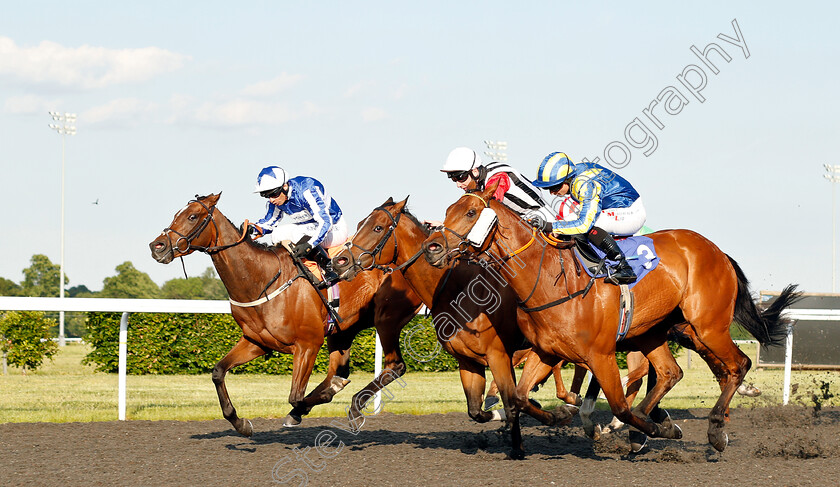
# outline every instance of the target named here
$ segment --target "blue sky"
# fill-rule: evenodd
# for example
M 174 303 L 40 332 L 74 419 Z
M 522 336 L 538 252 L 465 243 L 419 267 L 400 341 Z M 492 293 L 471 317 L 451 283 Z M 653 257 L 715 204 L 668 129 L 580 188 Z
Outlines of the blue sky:
M 119 264 L 128 260 L 159 283 L 183 275 L 179 264 L 161 265 L 151 259 L 147 245 L 193 195 L 224 191 L 218 208 L 235 222 L 261 217 L 265 202 L 251 193 L 259 169 L 272 163 L 321 180 L 354 225 L 385 199 L 410 196 L 410 208 L 419 218 L 438 219 L 459 193 L 438 171 L 450 149 L 464 144 L 482 152 L 484 139 L 507 141 L 509 163 L 532 176 L 544 155 L 560 149 L 576 160 L 601 156 L 610 142 L 623 143 L 631 157 L 620 171 L 644 196 L 650 228 L 692 228 L 711 239 L 740 263 L 756 289 L 778 290 L 792 281 L 813 292 L 831 292 L 831 186 L 823 177 L 823 163 L 840 164 L 835 145 L 839 128 L 840 98 L 836 93 L 840 54 L 836 5 L 819 2 L 709 2 L 676 6 L 673 2 L 574 4 L 567 2 L 227 2 L 31 2 L 5 4 L 0 22 L 0 202 L 3 211 L 0 276 L 19 282 L 32 254 L 42 253 L 59 262 L 61 137 L 48 128 L 50 110 L 77 113 L 77 135 L 66 139 L 66 271 L 71 283 L 98 290 Z M 676 79 L 691 64 L 701 68 L 706 78 L 702 103 Z M 637 117 L 656 138 L 656 148 L 631 146 L 624 131 Z M 671 93 L 673 116 L 657 104 L 661 130 L 643 113 L 669 86 L 681 92 L 687 104 Z M 715 42 L 732 58 L 709 57 L 720 71 L 716 75 L 691 52 Z M 186 257 L 188 274 L 199 275 L 211 262 L 205 255 Z M 735 37 L 734 18 L 749 53 L 717 36 Z M 628 134 L 641 142 L 645 135 L 638 126 Z M 700 84 L 697 72 L 685 78 Z

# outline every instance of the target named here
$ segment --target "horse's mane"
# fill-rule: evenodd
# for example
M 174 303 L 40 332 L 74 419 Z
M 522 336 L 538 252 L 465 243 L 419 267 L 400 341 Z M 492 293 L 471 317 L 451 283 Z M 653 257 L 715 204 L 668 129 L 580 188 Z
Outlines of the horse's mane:
M 418 220 L 409 210 L 405 205 L 402 211 L 423 233 L 427 237 L 431 234 L 431 230 L 423 223 Z M 392 202 L 385 207 L 389 207 L 394 205 L 398 202 Z

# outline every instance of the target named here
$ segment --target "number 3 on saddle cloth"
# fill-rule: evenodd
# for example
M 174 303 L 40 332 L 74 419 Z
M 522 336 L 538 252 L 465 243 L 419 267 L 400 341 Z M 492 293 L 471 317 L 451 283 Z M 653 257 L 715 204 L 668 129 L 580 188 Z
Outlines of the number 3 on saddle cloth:
M 621 296 L 619 324 L 616 341 L 620 341 L 625 336 L 631 325 L 633 310 L 633 294 L 629 290 L 642 280 L 646 274 L 655 269 L 661 259 L 656 253 L 652 239 L 645 236 L 633 236 L 621 239 L 616 238 L 617 243 L 637 277 L 636 281 L 628 285 L 621 285 Z M 596 276 L 594 272 L 598 268 L 597 263 L 582 254 L 576 245 L 575 250 L 576 256 L 590 277 L 601 278 L 608 276 L 605 270 Z M 599 261 L 605 257 L 605 253 L 587 242 L 589 250 L 593 256 L 597 256 Z M 618 263 L 607 259 L 606 264 L 607 270 L 613 267 Z

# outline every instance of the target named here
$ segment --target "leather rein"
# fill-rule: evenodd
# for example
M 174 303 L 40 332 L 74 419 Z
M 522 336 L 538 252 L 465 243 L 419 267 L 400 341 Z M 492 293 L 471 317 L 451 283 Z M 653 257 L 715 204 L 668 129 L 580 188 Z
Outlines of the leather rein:
M 423 253 L 422 248 L 415 254 L 405 262 L 399 266 L 393 267 L 396 262 L 398 254 L 398 246 L 396 237 L 394 234 L 404 211 L 400 211 L 395 218 L 384 206 L 378 206 L 373 211 L 382 211 L 390 218 L 391 224 L 387 231 L 373 249 L 366 249 L 353 241 L 357 235 L 355 235 L 345 246 L 349 249 L 354 247 L 363 251 L 353 262 L 354 266 L 366 271 L 367 270 L 377 269 L 382 271 L 387 274 L 404 269 L 412 265 Z M 393 256 L 390 262 L 384 265 L 376 263 L 376 256 L 381 254 L 385 246 L 393 234 L 394 246 Z M 372 264 L 367 266 L 362 265 L 362 258 L 366 255 L 370 256 Z

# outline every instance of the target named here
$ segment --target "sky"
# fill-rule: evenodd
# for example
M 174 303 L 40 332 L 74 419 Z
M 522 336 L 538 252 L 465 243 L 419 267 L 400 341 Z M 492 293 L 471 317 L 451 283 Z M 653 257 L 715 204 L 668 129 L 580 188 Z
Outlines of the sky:
M 835 24 L 839 7 L 829 2 L 591 2 L 432 1 L 428 2 L 245 2 L 196 1 L 96 2 L 4 2 L 0 25 L 0 202 L 2 221 L 0 276 L 20 283 L 33 254 L 45 254 L 56 264 L 60 259 L 61 167 L 65 165 L 65 266 L 70 285 L 98 290 L 125 260 L 160 284 L 184 275 L 179 262 L 162 265 L 152 260 L 148 245 L 193 196 L 224 192 L 217 208 L 235 223 L 262 217 L 266 203 L 252 192 L 260 168 L 279 164 L 290 173 L 318 178 L 339 203 L 352 227 L 388 197 L 409 198 L 409 209 L 421 219 L 440 219 L 460 192 L 438 172 L 450 150 L 461 145 L 485 152 L 485 140 L 507 142 L 508 163 L 533 178 L 541 159 L 554 150 L 616 168 L 642 195 L 651 229 L 688 228 L 703 234 L 740 263 L 756 290 L 780 290 L 791 282 L 810 292 L 832 291 L 832 188 L 822 164 L 838 164 L 840 36 Z M 77 135 L 63 137 L 49 128 L 51 111 L 77 114 Z M 187 275 L 199 276 L 212 262 L 203 254 L 185 257 Z

